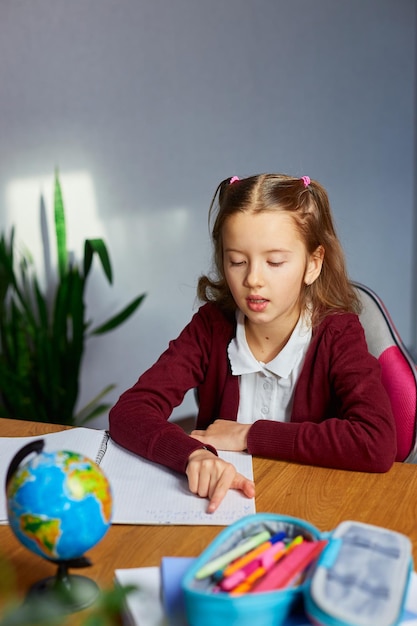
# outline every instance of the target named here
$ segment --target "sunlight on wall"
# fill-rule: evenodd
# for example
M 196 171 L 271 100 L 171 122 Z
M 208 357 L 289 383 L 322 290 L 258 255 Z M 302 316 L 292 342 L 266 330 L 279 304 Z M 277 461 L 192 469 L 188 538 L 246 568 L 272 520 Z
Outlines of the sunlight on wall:
M 46 273 L 49 274 L 49 262 L 54 268 L 56 260 L 56 251 L 54 217 L 54 174 L 47 176 L 13 179 L 6 187 L 6 203 L 5 228 L 8 233 L 12 225 L 15 229 L 15 240 L 19 250 L 29 250 L 38 269 L 46 266 Z M 67 234 L 67 249 L 74 253 L 76 259 L 81 261 L 83 254 L 83 244 L 85 239 L 91 237 L 104 237 L 103 225 L 98 216 L 96 195 L 91 175 L 85 171 L 59 172 L 60 180 L 65 210 Z M 49 242 L 46 246 L 51 252 L 51 259 L 44 258 L 44 244 L 46 235 Z M 41 207 L 43 201 L 45 214 L 43 220 Z
M 115 284 L 119 286 L 124 283 L 128 287 L 139 283 L 141 289 L 151 290 L 155 296 L 155 284 L 161 285 L 168 281 L 168 285 L 179 284 L 190 267 L 190 261 L 193 257 L 191 252 L 192 248 L 199 245 L 196 239 L 196 234 L 191 210 L 184 207 L 173 207 L 155 210 L 142 208 L 126 217 L 114 215 L 107 220 L 106 225 L 110 233 L 116 271 Z M 151 306 L 148 299 L 147 307 Z M 132 268 L 136 268 L 133 275 Z
M 190 236 L 189 227 L 190 229 L 190 212 L 186 208 L 180 207 L 172 207 L 156 213 L 149 211 L 145 214 L 146 218 L 145 231 L 147 234 L 147 245 L 152 246 L 158 243 L 163 246 L 172 246 L 176 247 L 185 244 Z M 177 248 L 176 252 L 179 252 Z

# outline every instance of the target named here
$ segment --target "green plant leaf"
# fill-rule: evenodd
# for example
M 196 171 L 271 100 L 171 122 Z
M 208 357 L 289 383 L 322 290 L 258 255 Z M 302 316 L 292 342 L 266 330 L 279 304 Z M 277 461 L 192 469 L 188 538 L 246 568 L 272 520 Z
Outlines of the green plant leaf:
M 53 412 L 60 416 L 63 423 L 71 423 L 74 418 L 74 409 L 79 389 L 79 376 L 84 348 L 85 333 L 84 320 L 84 310 L 83 293 L 85 283 L 77 267 L 70 267 L 62 278 L 57 288 L 53 318 L 52 344 L 53 348 L 54 370 L 52 374 L 56 383 L 50 393 L 54 398 Z
M 135 299 L 121 311 L 109 320 L 100 326 L 90 332 L 91 335 L 98 335 L 103 334 L 112 330 L 117 327 L 121 324 L 129 317 L 133 314 L 135 310 L 139 307 L 146 295 L 147 294 L 142 294 Z
M 97 255 L 108 282 L 112 284 L 112 270 L 106 243 L 101 238 L 85 240 L 83 272 L 78 265 L 69 263 L 69 254 L 66 248 L 66 234 L 64 206 L 58 172 L 55 172 L 54 213 L 58 260 L 57 283 L 53 282 L 43 289 L 37 275 L 32 256 L 26 246 L 15 259 L 15 232 L 12 228 L 10 236 L 0 233 L 0 414 L 7 417 L 71 425 L 76 425 L 78 420 L 86 421 L 108 410 L 110 405 L 102 401 L 102 396 L 115 387 L 110 384 L 80 412 L 75 416 L 75 408 L 79 391 L 79 380 L 86 339 L 92 335 L 99 335 L 114 329 L 130 317 L 143 301 L 145 294 L 139 296 L 109 320 L 91 332 L 92 321 L 87 319 L 84 301 L 87 278 L 92 266 L 93 258 Z
M 37 279 L 38 278 L 34 277 L 33 285 L 36 298 L 38 312 L 39 318 L 39 323 L 44 329 L 48 329 L 48 310 L 46 298 L 42 293 Z
M 15 287 L 16 281 L 14 271 L 14 228 L 12 228 L 8 242 L 4 234 L 3 233 L 0 239 L 0 301 L 3 302 L 9 288 L 11 287 Z
M 103 414 L 108 412 L 113 405 L 110 403 L 103 404 L 99 404 L 92 409 L 91 412 L 86 415 L 82 418 L 78 418 L 78 413 L 76 419 L 78 425 L 84 425 L 88 422 L 97 417 Z
M 59 179 L 58 170 L 56 170 L 55 175 L 54 207 L 54 214 L 58 261 L 58 269 L 60 278 L 64 275 L 68 262 L 68 254 L 66 244 L 66 233 L 65 214 L 61 188 Z
M 109 384 L 96 396 L 85 406 L 76 414 L 75 419 L 78 424 L 83 424 L 106 411 L 110 408 L 111 405 L 105 404 L 100 404 L 101 399 L 116 387 L 114 384 Z
M 93 256 L 96 252 L 100 260 L 105 274 L 110 284 L 112 283 L 112 270 L 109 256 L 105 242 L 100 238 L 95 239 L 89 239 L 85 240 L 84 255 L 84 276 L 86 279 L 91 268 Z

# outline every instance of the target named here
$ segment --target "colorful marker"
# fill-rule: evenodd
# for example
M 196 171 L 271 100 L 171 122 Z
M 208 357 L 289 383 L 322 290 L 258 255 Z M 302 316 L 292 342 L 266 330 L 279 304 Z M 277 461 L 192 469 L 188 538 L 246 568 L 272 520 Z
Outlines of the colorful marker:
M 282 541 L 286 536 L 286 532 L 281 531 L 271 536 L 267 541 L 266 541 L 243 556 L 233 561 L 221 571 L 219 572 L 218 578 L 227 577 L 240 569 L 249 563 L 271 547 L 272 545 Z
M 282 559 L 285 560 L 288 558 L 288 554 L 301 545 L 304 541 L 303 536 L 296 536 L 291 542 L 291 543 L 279 550 L 268 559 L 255 570 L 240 584 L 231 590 L 231 595 L 235 596 L 242 595 L 251 591 L 256 582 L 266 576 L 271 569 L 274 569 L 274 565 Z
M 230 591 L 245 581 L 247 581 L 252 574 L 261 568 L 269 569 L 276 560 L 277 559 L 286 552 L 285 544 L 281 541 L 272 545 L 268 549 L 236 571 L 222 579 L 219 584 L 220 588 L 224 591 Z
M 281 589 L 289 585 L 300 576 L 302 573 L 320 553 L 328 543 L 322 539 L 321 541 L 307 541 L 300 544 L 280 561 L 255 585 L 251 591 L 256 592 L 268 591 Z
M 206 564 L 196 573 L 195 578 L 198 579 L 202 579 L 207 577 L 224 568 L 234 560 L 258 546 L 269 539 L 271 535 L 270 531 L 265 530 L 251 537 L 239 544 L 234 548 L 211 561 Z

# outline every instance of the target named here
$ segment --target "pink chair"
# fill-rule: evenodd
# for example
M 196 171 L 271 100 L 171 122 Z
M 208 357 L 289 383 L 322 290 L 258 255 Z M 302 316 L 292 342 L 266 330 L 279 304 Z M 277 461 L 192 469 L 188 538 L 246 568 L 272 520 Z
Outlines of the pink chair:
M 416 365 L 400 337 L 383 302 L 372 290 L 362 284 L 353 282 L 361 301 L 363 309 L 360 315 L 360 320 L 364 328 L 369 351 L 381 362 L 382 380 L 390 398 L 397 426 L 397 461 L 417 462 L 416 426 L 417 422 L 417 372 Z

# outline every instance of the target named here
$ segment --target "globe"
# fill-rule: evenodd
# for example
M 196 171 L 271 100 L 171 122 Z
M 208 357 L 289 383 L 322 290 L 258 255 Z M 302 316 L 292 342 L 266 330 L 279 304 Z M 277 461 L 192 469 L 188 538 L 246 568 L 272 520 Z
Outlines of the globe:
M 99 465 L 89 458 L 75 452 L 64 450 L 38 453 L 25 463 L 18 466 L 8 479 L 6 493 L 9 523 L 18 540 L 31 551 L 44 558 L 55 561 L 69 561 L 80 557 L 99 542 L 107 531 L 111 523 L 112 511 L 112 496 L 109 482 Z
M 33 584 L 28 593 L 27 599 L 22 606 L 21 623 L 25 623 L 28 613 L 49 610 L 52 605 L 55 611 L 66 613 L 83 609 L 95 602 L 100 590 L 96 582 L 84 576 L 69 574 L 68 569 L 90 566 L 92 562 L 83 554 L 101 540 L 111 525 L 113 501 L 109 482 L 99 465 L 89 458 L 76 452 L 65 450 L 50 452 L 44 451 L 44 439 L 39 439 L 31 442 L 19 450 L 10 462 L 6 478 L 6 495 L 9 525 L 17 538 L 28 550 L 58 565 L 56 575 L 47 577 Z

